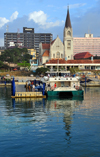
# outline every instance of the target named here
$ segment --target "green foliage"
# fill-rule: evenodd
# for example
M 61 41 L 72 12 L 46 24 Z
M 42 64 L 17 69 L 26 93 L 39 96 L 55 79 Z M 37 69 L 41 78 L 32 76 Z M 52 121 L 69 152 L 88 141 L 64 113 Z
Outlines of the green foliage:
M 24 61 L 24 60 L 29 63 L 30 55 L 28 54 L 28 50 L 25 48 L 21 49 L 19 48 L 15 48 L 13 49 L 7 49 L 3 52 L 2 53 L 0 57 L 0 59 L 3 63 L 3 61 L 7 61 L 9 64 L 9 62 L 16 63 Z
M 3 65 L 3 62 L 1 60 L 0 63 L 0 69 Z
M 25 61 L 21 62 L 23 63 L 17 63 L 18 66 L 23 67 L 30 67 L 30 63 L 28 63 Z
M 73 74 L 74 74 L 80 71 L 78 68 L 71 68 L 69 69 L 72 75 Z
M 4 64 L 1 60 L 0 63 L 0 68 L 8 69 L 10 67 L 6 64 Z
M 42 74 L 44 75 L 47 71 L 51 71 L 47 68 L 40 67 L 42 68 L 37 68 L 36 70 L 36 74 L 39 74 L 37 75 Z

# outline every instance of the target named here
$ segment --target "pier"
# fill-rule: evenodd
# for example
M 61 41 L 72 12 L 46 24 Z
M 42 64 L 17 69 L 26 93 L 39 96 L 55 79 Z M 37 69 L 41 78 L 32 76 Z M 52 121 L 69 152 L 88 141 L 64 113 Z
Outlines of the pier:
M 46 95 L 43 95 L 42 92 L 15 92 L 15 96 L 10 96 L 13 98 L 46 98 Z
M 26 82 L 15 82 L 14 79 L 14 77 L 11 84 L 12 95 L 10 96 L 13 98 L 46 98 L 45 91 L 45 84 L 44 82 L 42 86 L 40 86 L 40 81 L 38 80 L 34 80 L 33 79 L 32 84 L 28 85 L 30 86 L 30 89 L 28 89 L 28 86 L 26 89 L 25 85 L 26 87 Z M 35 87 L 34 90 L 32 89 L 33 87 L 32 88 L 33 83 Z M 19 91 L 19 88 L 16 88 L 18 87 L 16 86 L 21 87 Z M 38 83 L 38 87 L 37 85 Z

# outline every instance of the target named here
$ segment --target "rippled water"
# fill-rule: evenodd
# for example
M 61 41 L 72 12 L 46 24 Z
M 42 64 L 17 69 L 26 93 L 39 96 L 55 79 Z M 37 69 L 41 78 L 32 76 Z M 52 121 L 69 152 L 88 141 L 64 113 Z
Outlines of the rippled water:
M 11 100 L 11 89 L 3 87 L 4 88 L 0 88 L 0 157 L 35 157 L 33 156 L 40 157 L 61 157 L 65 156 L 70 157 L 100 157 L 100 152 L 99 148 L 100 144 L 100 88 L 86 88 L 84 92 L 84 100 L 80 99 L 73 98 L 73 100 L 63 99 L 64 100 L 48 99 L 15 99 Z

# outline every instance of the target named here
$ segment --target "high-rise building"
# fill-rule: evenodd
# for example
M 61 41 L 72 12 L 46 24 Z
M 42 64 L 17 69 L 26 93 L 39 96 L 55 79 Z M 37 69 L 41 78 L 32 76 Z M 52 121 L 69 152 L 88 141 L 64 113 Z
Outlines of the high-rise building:
M 37 56 L 38 56 L 39 50 L 39 43 L 41 42 L 46 43 L 50 43 L 52 41 L 53 35 L 50 33 L 34 33 L 34 28 L 31 28 L 23 27 L 23 33 L 18 33 L 20 32 L 14 33 L 8 32 L 4 33 L 4 46 L 6 50 L 10 45 L 11 42 L 14 42 L 15 45 L 19 43 L 22 43 L 22 46 L 27 48 L 30 49 L 36 49 Z
M 100 37 L 93 37 L 93 34 L 85 34 L 85 36 L 83 37 L 74 37 L 73 40 L 73 47 L 74 55 L 81 52 L 88 52 L 92 54 L 94 56 L 100 56 Z

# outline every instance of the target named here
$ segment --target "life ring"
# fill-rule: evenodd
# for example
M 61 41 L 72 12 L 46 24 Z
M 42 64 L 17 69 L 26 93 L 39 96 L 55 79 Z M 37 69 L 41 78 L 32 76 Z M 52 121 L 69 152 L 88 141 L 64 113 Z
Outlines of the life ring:
M 77 91 L 79 88 L 77 85 L 76 87 Z

